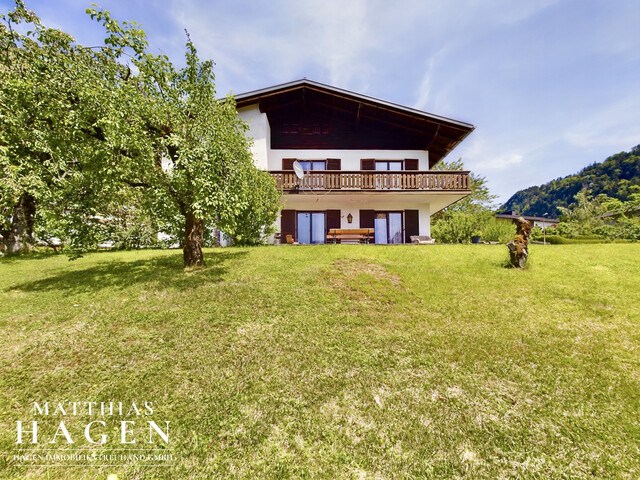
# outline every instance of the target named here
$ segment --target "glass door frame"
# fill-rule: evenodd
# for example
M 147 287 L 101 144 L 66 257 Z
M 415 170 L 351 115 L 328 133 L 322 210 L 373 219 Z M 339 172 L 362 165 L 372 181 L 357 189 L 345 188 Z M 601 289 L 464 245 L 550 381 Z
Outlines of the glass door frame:
M 378 215 L 385 214 L 385 228 L 386 244 L 404 244 L 405 222 L 404 215 L 404 211 L 400 210 L 391 210 L 387 211 L 374 211 L 374 229 Z M 390 228 L 389 215 L 392 214 L 400 214 L 400 242 L 394 243 L 391 242 L 392 238 L 390 236 Z M 376 232 L 374 234 L 374 238 L 377 237 Z
M 296 238 L 298 242 L 302 244 L 300 237 L 300 224 L 299 215 L 309 215 L 309 230 L 308 235 L 310 242 L 305 244 L 326 244 L 327 226 L 327 215 L 326 211 L 296 211 Z M 314 215 L 319 215 L 321 214 L 323 218 L 323 224 L 322 229 L 320 235 L 321 235 L 320 242 L 316 236 L 316 241 L 314 241 L 314 226 L 313 219 Z

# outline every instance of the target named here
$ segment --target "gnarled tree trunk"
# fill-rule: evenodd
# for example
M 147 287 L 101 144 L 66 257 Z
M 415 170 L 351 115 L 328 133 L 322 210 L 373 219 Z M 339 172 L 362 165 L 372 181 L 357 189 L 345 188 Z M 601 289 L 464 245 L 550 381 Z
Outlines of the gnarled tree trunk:
M 516 231 L 516 235 L 513 241 L 507 243 L 510 255 L 510 261 L 513 267 L 523 269 L 525 268 L 526 263 L 528 256 L 528 243 L 530 234 L 532 227 L 531 223 L 520 216 L 519 218 L 514 220 L 517 229 Z
M 36 207 L 36 202 L 34 197 L 28 193 L 24 193 L 20 197 L 18 202 L 14 208 L 12 219 L 11 229 L 3 232 L 4 241 L 8 254 L 16 254 L 30 251 L 33 247 L 34 241 L 33 234 L 33 230 Z
M 190 212 L 185 215 L 185 236 L 183 244 L 183 253 L 184 263 L 186 267 L 197 266 L 203 266 L 205 265 L 202 248 L 204 233 L 205 221 L 196 217 L 193 213 Z

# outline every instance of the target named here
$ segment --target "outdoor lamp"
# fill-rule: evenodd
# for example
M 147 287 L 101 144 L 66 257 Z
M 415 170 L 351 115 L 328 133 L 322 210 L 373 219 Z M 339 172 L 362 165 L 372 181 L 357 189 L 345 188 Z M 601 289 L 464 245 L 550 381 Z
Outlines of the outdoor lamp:
M 351 213 L 350 212 L 347 216 L 347 220 L 349 224 L 351 224 L 353 219 L 353 217 Z

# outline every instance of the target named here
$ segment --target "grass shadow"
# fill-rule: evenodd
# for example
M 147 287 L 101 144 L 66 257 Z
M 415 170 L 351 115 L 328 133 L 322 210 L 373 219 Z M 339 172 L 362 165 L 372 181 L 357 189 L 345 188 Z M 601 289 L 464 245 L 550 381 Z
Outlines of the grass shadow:
M 181 251 L 169 256 L 164 256 L 142 260 L 126 261 L 120 260 L 102 261 L 96 265 L 82 269 L 67 271 L 39 280 L 15 284 L 5 290 L 13 290 L 30 291 L 62 291 L 68 293 L 88 293 L 97 292 L 106 288 L 126 289 L 137 284 L 152 284 L 158 288 L 171 288 L 177 290 L 185 290 L 193 288 L 205 283 L 214 283 L 222 281 L 232 264 L 248 253 L 247 251 L 233 251 L 225 250 L 205 254 L 206 267 L 190 270 L 185 270 Z
M 4 264 L 14 263 L 22 261 L 26 261 L 48 259 L 55 256 L 60 256 L 65 254 L 60 251 L 47 250 L 45 251 L 32 252 L 25 254 L 5 254 L 0 257 L 0 264 L 6 263 Z

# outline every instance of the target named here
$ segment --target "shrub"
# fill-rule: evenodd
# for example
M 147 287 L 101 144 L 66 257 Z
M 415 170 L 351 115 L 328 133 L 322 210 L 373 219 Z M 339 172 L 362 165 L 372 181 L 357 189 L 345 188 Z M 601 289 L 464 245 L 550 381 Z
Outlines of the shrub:
M 546 242 L 552 244 L 589 244 L 610 243 L 610 240 L 601 236 L 595 235 L 584 235 L 578 236 L 574 238 L 568 238 L 557 235 L 546 235 Z M 624 240 L 620 239 L 615 242 L 625 243 L 629 240 Z
M 448 217 L 439 219 L 432 225 L 432 236 L 437 242 L 444 243 L 469 243 L 472 235 L 477 230 L 478 221 L 477 216 L 472 214 L 460 212 L 452 212 Z
M 544 236 L 543 230 L 538 226 L 534 226 L 531 231 L 530 238 L 530 239 L 535 241 L 542 240 Z
M 127 225 L 116 231 L 113 240 L 114 248 L 117 249 L 127 250 L 144 248 L 157 246 L 158 242 L 157 237 L 157 233 L 150 223 L 137 222 L 131 225 Z
M 482 240 L 484 241 L 491 242 L 506 243 L 514 239 L 516 228 L 514 223 L 496 219 L 495 217 L 485 222 L 482 231 Z

